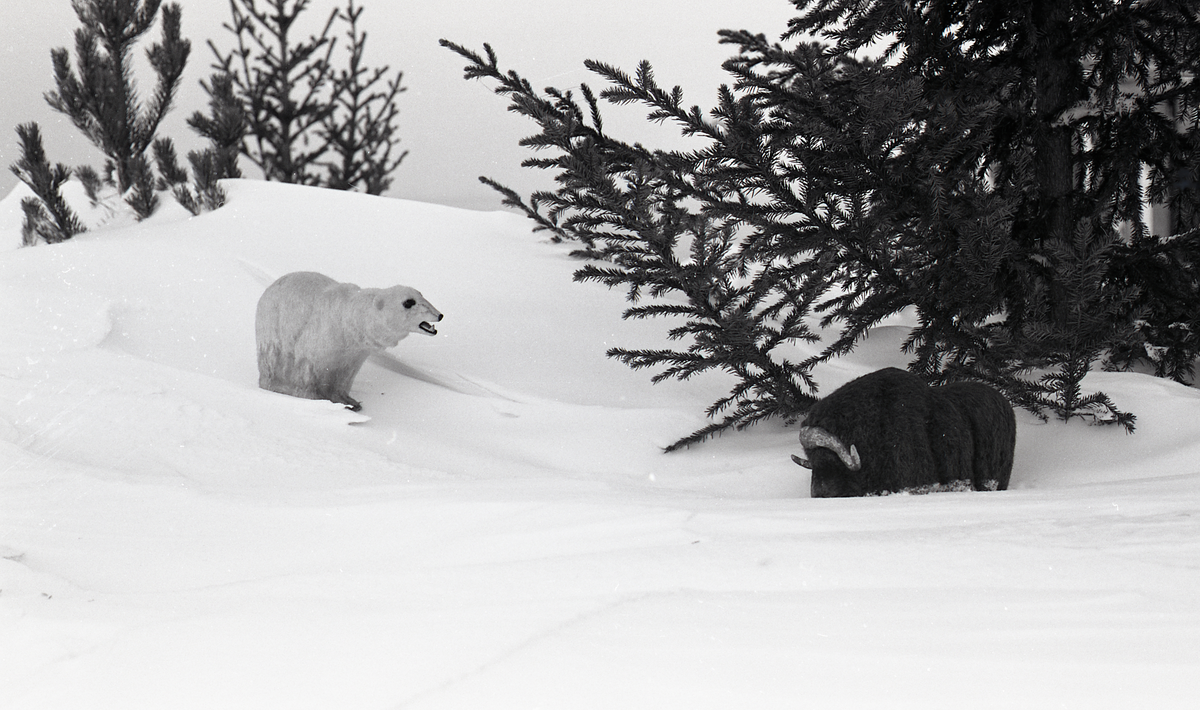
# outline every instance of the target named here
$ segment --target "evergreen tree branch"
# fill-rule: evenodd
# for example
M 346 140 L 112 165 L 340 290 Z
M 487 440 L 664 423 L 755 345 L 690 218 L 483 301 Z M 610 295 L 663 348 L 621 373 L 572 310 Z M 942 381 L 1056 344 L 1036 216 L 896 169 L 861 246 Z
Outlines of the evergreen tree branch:
M 11 168 L 12 172 L 34 192 L 37 198 L 27 198 L 21 203 L 25 216 L 24 243 L 31 246 L 39 238 L 48 243 L 55 243 L 67 240 L 86 229 L 75 213 L 67 204 L 61 194 L 61 188 L 71 176 L 71 170 L 62 163 L 51 166 L 47 160 L 39 125 L 33 122 L 18 125 L 16 129 L 21 145 L 21 157 Z

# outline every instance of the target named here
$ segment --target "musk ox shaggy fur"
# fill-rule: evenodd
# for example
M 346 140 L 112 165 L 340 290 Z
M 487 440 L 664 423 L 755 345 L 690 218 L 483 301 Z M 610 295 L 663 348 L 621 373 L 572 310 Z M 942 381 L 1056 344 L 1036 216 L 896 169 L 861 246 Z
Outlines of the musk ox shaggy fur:
M 313 272 L 294 272 L 281 277 L 269 286 L 259 300 L 256 315 L 257 354 L 261 388 L 302 398 L 331 400 L 357 411 L 362 405 L 348 394 L 354 380 L 369 355 L 395 346 L 411 332 L 436 335 L 435 323 L 444 317 L 418 291 L 404 285 L 387 288 L 362 288 Z
M 792 459 L 812 471 L 811 490 L 812 497 L 841 497 L 944 490 L 1003 490 L 1009 486 L 1017 430 L 1013 408 L 995 388 L 976 382 L 960 382 L 932 388 L 914 374 L 889 367 L 855 379 L 816 403 L 806 417 L 798 435 L 806 455 Z

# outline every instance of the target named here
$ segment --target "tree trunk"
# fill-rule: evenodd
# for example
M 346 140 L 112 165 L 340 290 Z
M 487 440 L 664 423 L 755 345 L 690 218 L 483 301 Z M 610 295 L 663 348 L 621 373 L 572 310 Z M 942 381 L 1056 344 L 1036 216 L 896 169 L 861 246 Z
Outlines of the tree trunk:
M 1034 248 L 1039 251 L 1050 245 L 1066 247 L 1071 242 L 1076 224 L 1073 193 L 1076 186 L 1072 129 L 1060 124 L 1065 113 L 1077 101 L 1082 82 L 1081 59 L 1071 53 L 1068 46 L 1070 27 L 1070 2 L 1034 2 L 1033 19 L 1036 27 L 1034 56 L 1035 100 L 1034 156 L 1037 191 L 1034 223 L 1031 227 Z M 1066 291 L 1050 269 L 1047 285 L 1052 321 L 1056 327 L 1064 327 L 1069 309 Z

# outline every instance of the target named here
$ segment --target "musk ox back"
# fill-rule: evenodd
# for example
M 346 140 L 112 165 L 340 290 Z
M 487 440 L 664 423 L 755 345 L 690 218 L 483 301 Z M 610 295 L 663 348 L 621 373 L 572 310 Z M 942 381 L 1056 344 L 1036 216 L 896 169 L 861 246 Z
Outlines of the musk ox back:
M 964 415 L 970 428 L 973 453 L 971 460 L 971 480 L 975 490 L 1007 490 L 1013 465 L 1016 435 L 1015 415 L 1012 407 L 1005 397 L 992 387 L 978 382 L 957 382 L 931 389 L 935 398 L 939 398 L 951 406 L 956 406 Z
M 1008 487 L 1015 444 L 1015 418 L 1011 406 L 999 392 L 984 384 L 968 382 L 931 387 L 914 374 L 889 367 L 855 379 L 819 401 L 810 411 L 800 430 L 800 440 L 806 455 L 792 458 L 812 471 L 811 493 L 812 497 L 837 497 L 957 489 L 1002 490 Z

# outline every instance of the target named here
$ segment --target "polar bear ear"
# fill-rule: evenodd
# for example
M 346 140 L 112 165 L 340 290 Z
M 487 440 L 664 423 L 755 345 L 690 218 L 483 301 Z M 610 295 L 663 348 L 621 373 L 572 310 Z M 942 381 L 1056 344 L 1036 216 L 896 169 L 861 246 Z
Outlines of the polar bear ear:
M 375 308 L 380 311 L 384 310 L 386 303 L 386 299 L 381 296 L 377 296 L 374 302 Z

